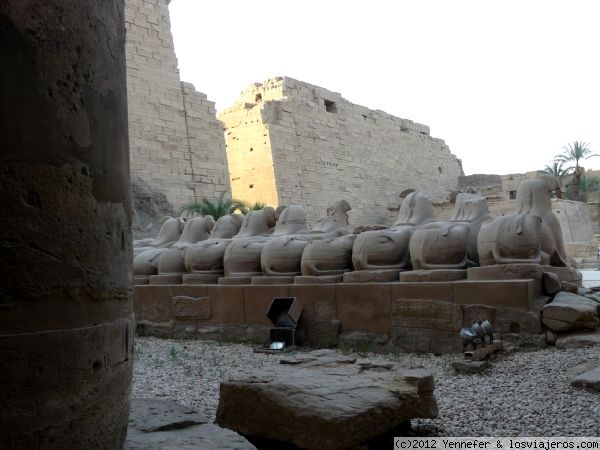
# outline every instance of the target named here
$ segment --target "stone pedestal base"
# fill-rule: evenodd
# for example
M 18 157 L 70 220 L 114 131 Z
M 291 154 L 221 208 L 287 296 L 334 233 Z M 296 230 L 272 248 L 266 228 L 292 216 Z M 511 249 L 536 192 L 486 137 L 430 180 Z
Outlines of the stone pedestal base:
M 149 276 L 147 275 L 140 275 L 138 276 L 134 276 L 134 285 L 145 285 L 149 283 Z
M 220 277 L 223 277 L 223 274 L 213 274 L 205 273 L 207 274 L 199 273 L 191 273 L 187 274 L 182 274 L 182 284 L 191 284 L 195 285 L 210 284 L 217 284 Z
M 555 273 L 561 281 L 571 282 L 581 286 L 582 275 L 576 269 L 569 267 L 557 267 L 535 264 L 506 264 L 504 265 L 496 265 L 475 267 L 467 269 L 467 279 L 476 281 L 483 280 L 529 279 L 541 280 L 544 272 Z
M 250 277 L 222 277 L 218 279 L 218 285 L 247 285 L 251 284 L 252 278 Z
M 391 270 L 365 270 L 348 272 L 343 275 L 343 283 L 348 283 L 390 282 L 398 281 L 399 277 L 400 269 L 395 269 Z
M 467 278 L 467 270 L 458 270 L 440 269 L 438 270 L 419 270 L 403 272 L 401 273 L 399 278 L 401 282 L 443 282 L 463 280 Z
M 343 274 L 338 275 L 316 276 L 298 276 L 294 277 L 294 284 L 324 284 L 341 283 L 343 280 Z
M 261 276 L 259 277 L 252 277 L 251 282 L 252 285 L 279 285 L 294 284 L 294 276 Z
M 182 274 L 160 274 L 158 275 L 151 275 L 149 278 L 149 283 L 147 284 L 154 285 L 163 285 L 182 284 Z

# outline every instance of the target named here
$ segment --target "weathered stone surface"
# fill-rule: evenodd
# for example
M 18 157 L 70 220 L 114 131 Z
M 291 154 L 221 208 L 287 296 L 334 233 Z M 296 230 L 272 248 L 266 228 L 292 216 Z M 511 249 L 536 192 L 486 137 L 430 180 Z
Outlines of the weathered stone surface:
M 449 221 L 432 222 L 421 226 L 416 230 L 411 238 L 409 248 L 412 265 L 415 269 L 433 270 L 438 269 L 464 269 L 479 264 L 477 245 L 477 238 L 481 225 L 492 218 L 485 198 L 479 193 L 471 193 L 461 192 L 456 196 L 454 213 Z
M 520 309 L 510 308 L 496 308 L 495 322 L 493 322 L 494 330 L 503 333 L 522 333 L 537 334 L 542 332 L 542 326 L 539 315 L 531 311 L 524 311 Z
M 278 77 L 257 85 L 253 84 L 243 93 L 234 106 L 218 114 L 227 129 L 227 149 L 233 196 L 252 202 L 263 201 L 269 204 L 306 203 L 309 221 L 317 219 L 323 210 L 339 198 L 345 198 L 352 206 L 351 222 L 353 226 L 362 225 L 385 224 L 389 215 L 387 204 L 396 208 L 399 193 L 410 186 L 428 193 L 437 201 L 446 199 L 449 191 L 455 189 L 462 169 L 443 141 L 430 138 L 428 127 L 347 102 L 338 93 L 287 77 Z M 289 148 L 291 144 L 302 158 L 290 157 Z M 332 149 L 344 148 L 343 159 Z
M 437 270 L 415 270 L 400 273 L 399 278 L 401 282 L 441 282 L 454 281 L 466 279 L 467 275 L 466 270 L 458 269 L 454 270 L 446 269 L 439 269 Z
M 384 334 L 360 332 L 349 332 L 347 333 L 343 333 L 339 335 L 338 344 L 340 348 L 347 348 L 356 351 L 381 351 L 382 348 L 386 347 L 390 341 L 390 337 L 388 334 Z
M 277 285 L 294 284 L 294 276 L 259 276 L 257 277 L 251 277 L 251 285 Z
M 548 295 L 553 295 L 561 290 L 561 282 L 559 276 L 555 273 L 548 272 L 544 272 L 542 277 L 543 283 L 544 293 Z
M 452 365 L 455 371 L 460 374 L 464 374 L 468 375 L 482 372 L 490 367 L 489 361 L 485 360 L 481 360 L 479 361 L 455 361 Z
M 243 450 L 256 448 L 245 439 L 235 432 L 214 425 L 204 416 L 187 407 L 168 400 L 144 399 L 132 399 L 131 404 L 130 417 L 125 446 L 125 450 L 177 450 L 220 449 L 224 450 L 235 449 Z
M 312 348 L 318 349 L 323 348 L 329 348 L 337 346 L 341 322 L 338 320 L 311 320 L 307 325 L 305 334 L 307 344 Z
M 178 320 L 182 319 L 195 320 L 208 320 L 211 316 L 211 312 L 210 301 L 208 297 L 176 296 L 172 298 L 173 308 L 173 317 Z
M 477 280 L 455 281 L 452 286 L 454 291 L 454 299 L 456 303 L 465 304 L 483 304 L 496 307 L 506 307 L 519 308 L 527 310 L 534 297 L 535 288 L 533 280 L 523 279 L 514 279 L 512 280 Z
M 463 327 L 469 327 L 476 322 L 481 321 L 488 320 L 494 327 L 495 331 L 499 331 L 496 328 L 496 322 L 495 318 L 496 314 L 496 308 L 489 306 L 476 304 L 474 305 L 463 305 Z
M 571 384 L 576 387 L 580 387 L 596 391 L 600 391 L 600 366 L 588 371 L 583 373 L 572 380 Z
M 221 285 L 247 285 L 251 284 L 252 277 L 220 277 L 218 280 L 218 284 Z
M 594 292 L 587 289 L 581 288 L 580 288 L 577 293 L 582 296 L 587 298 L 599 304 L 600 304 L 600 297 L 594 293 Z
M 215 103 L 207 99 L 206 95 L 195 90 L 193 85 L 181 81 L 170 26 L 168 2 L 160 0 L 125 0 L 124 26 L 127 30 L 126 48 L 127 62 L 127 90 L 131 174 L 139 176 L 151 187 L 165 193 L 177 212 L 184 205 L 196 202 L 201 198 L 217 199 L 221 193 L 230 191 L 223 125 L 216 118 Z M 134 189 L 134 198 L 139 195 Z
M 551 176 L 541 176 L 534 180 L 528 179 L 522 181 L 517 188 L 516 209 L 515 213 L 502 216 L 483 224 L 477 238 L 477 244 L 481 265 L 532 263 L 539 264 L 546 264 L 557 267 L 569 267 L 564 246 L 560 223 L 552 211 L 550 192 L 560 188 L 560 184 L 556 178 Z
M 577 270 L 570 267 L 555 267 L 551 265 L 529 264 L 506 264 L 468 268 L 467 275 L 468 280 L 491 280 L 514 279 L 534 279 L 541 280 L 544 273 L 554 273 L 559 276 L 560 280 L 574 283 L 581 286 L 581 275 Z
M 417 300 L 397 299 L 392 301 L 392 320 L 393 326 L 423 328 L 434 329 L 448 331 L 455 331 L 458 337 L 458 331 L 463 325 L 462 309 L 460 305 L 440 301 L 415 299 Z
M 547 347 L 546 334 L 511 333 L 503 333 L 499 336 L 504 342 L 504 351 L 510 353 L 518 351 L 526 352 L 531 351 L 536 351 Z
M 558 336 L 555 343 L 556 347 L 562 349 L 569 348 L 592 347 L 600 347 L 600 335 L 599 331 L 594 333 L 578 333 Z
M 412 327 L 394 327 L 392 330 L 391 339 L 392 347 L 399 351 L 413 353 L 433 353 L 437 355 L 449 353 L 459 353 L 462 349 L 459 337 L 457 331 L 449 331 Z
M 412 352 L 455 353 L 462 351 L 458 331 L 463 325 L 463 314 L 461 305 L 433 300 L 403 300 L 397 299 L 392 302 L 392 342 L 393 346 L 403 351 Z
M 377 282 L 381 283 L 385 282 L 398 281 L 400 270 L 356 270 L 358 271 L 347 272 L 343 274 L 343 283 L 370 283 Z
M 173 216 L 175 213 L 172 206 L 167 199 L 165 193 L 150 186 L 142 178 L 135 176 L 131 176 L 131 188 L 133 204 L 133 219 L 132 230 L 134 239 L 153 238 L 158 232 L 160 228 L 162 218 L 166 216 Z
M 1 0 L 0 5 L 0 137 L 0 240 L 0 304 L 0 447 L 4 449 L 119 449 L 125 437 L 133 360 L 131 205 L 127 136 L 127 106 L 124 11 L 123 1 L 99 2 Z
M 559 292 L 551 303 L 545 305 L 542 312 L 544 324 L 554 331 L 563 331 L 574 328 L 595 328 L 599 323 L 597 311 L 600 305 L 594 301 L 575 294 L 564 292 Z
M 217 284 L 219 279 L 224 274 L 210 274 L 192 273 L 182 274 L 182 284 L 200 284 L 198 285 L 207 284 Z
M 132 399 L 130 408 L 130 412 L 128 428 L 143 432 L 150 432 L 174 430 L 200 424 L 209 423 L 210 421 L 207 417 L 195 411 L 188 407 L 172 401 L 155 399 Z
M 134 285 L 145 285 L 149 284 L 149 276 L 134 276 Z
M 566 281 L 562 281 L 564 282 L 561 282 L 561 290 L 567 292 L 577 294 L 579 290 L 579 286 L 577 286 L 577 284 L 570 282 Z
M 343 281 L 343 274 L 338 275 L 313 276 L 298 276 L 294 277 L 294 284 L 324 284 L 339 283 Z
M 182 274 L 159 274 L 157 275 L 150 275 L 148 284 L 153 285 L 165 285 L 178 284 L 182 284 Z
M 411 266 L 409 251 L 409 243 L 414 232 L 419 226 L 434 220 L 434 214 L 430 199 L 426 194 L 414 190 L 403 199 L 396 222 L 391 228 L 384 230 L 362 232 L 356 238 L 352 250 L 352 262 L 354 269 L 358 271 L 397 270 L 409 270 Z
M 342 449 L 357 445 L 389 430 L 412 418 L 437 416 L 437 407 L 433 391 L 433 378 L 429 372 L 421 369 L 406 369 L 387 361 L 367 360 L 356 360 L 328 351 L 321 350 L 295 358 L 288 358 L 281 361 L 286 363 L 269 372 L 256 370 L 244 376 L 221 384 L 221 392 L 216 423 L 248 436 L 257 436 L 291 443 L 302 448 Z

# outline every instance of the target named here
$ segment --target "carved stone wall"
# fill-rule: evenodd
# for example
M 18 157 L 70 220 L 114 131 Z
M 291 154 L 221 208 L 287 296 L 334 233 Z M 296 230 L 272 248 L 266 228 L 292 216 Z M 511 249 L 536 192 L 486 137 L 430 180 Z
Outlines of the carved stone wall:
M 202 197 L 215 198 L 222 192 L 229 192 L 230 188 L 222 124 L 216 118 L 215 105 L 188 83 L 181 82 L 171 32 L 167 0 L 125 0 L 125 15 L 127 34 L 127 72 L 131 171 L 133 176 L 140 177 L 153 188 L 165 193 L 177 213 L 183 205 Z
M 227 151 L 233 196 L 248 201 L 260 201 L 275 205 L 292 203 L 305 204 L 310 221 L 322 216 L 327 207 L 340 198 L 347 199 L 353 208 L 350 214 L 352 224 L 387 223 L 390 208 L 396 208 L 400 201 L 399 195 L 404 189 L 415 188 L 427 193 L 436 202 L 446 201 L 451 191 L 458 188 L 458 177 L 463 175 L 461 163 L 451 152 L 443 140 L 432 137 L 427 126 L 351 103 L 335 92 L 290 78 L 273 78 L 261 84 L 256 83 L 243 93 L 235 105 L 219 114 L 226 128 Z

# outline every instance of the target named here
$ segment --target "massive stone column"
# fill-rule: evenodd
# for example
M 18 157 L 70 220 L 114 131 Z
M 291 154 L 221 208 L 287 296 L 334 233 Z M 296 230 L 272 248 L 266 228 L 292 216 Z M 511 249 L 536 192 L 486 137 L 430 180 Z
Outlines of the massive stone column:
M 125 436 L 129 403 L 132 361 L 131 260 L 129 170 L 124 46 L 125 34 L 122 0 L 1 0 L 0 5 L 0 407 L 0 449 L 120 449 Z

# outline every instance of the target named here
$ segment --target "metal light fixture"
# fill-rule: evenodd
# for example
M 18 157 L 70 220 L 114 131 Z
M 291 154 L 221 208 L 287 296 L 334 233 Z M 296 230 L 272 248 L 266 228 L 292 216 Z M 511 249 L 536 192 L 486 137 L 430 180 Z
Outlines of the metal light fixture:
M 479 342 L 483 348 L 486 346 L 486 336 L 489 337 L 489 344 L 492 344 L 494 340 L 493 335 L 493 328 L 491 323 L 489 320 L 479 321 L 473 324 L 469 327 L 465 327 L 460 330 L 459 334 L 464 351 L 470 344 L 475 351 Z

